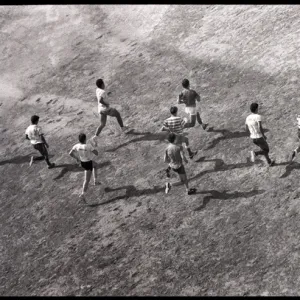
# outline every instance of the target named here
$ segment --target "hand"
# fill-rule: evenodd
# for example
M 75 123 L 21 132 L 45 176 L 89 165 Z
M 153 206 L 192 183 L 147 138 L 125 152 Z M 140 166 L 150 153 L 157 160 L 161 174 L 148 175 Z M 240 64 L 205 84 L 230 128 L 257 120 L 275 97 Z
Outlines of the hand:
M 45 143 L 45 145 L 48 149 L 49 147 L 48 143 Z
M 184 157 L 184 161 L 187 165 L 188 161 L 186 158 L 185 159 Z
M 94 151 L 96 156 L 98 156 L 98 154 L 99 154 L 97 150 L 95 149 Z
M 268 137 L 264 136 L 264 139 L 267 140 L 267 138 Z

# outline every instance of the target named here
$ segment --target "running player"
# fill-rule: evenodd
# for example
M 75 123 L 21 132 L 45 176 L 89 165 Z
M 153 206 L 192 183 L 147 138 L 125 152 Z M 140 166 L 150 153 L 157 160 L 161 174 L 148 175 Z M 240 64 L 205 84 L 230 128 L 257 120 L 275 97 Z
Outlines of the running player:
M 190 123 L 188 123 L 186 127 L 194 127 L 197 119 L 198 123 L 201 125 L 204 130 L 207 128 L 208 124 L 203 123 L 201 118 L 200 116 L 199 107 L 197 111 L 196 105 L 196 101 L 200 103 L 200 96 L 195 90 L 191 89 L 190 88 L 190 84 L 188 79 L 183 79 L 182 84 L 183 88 L 184 88 L 182 92 L 179 95 L 177 102 L 179 104 L 185 104 L 186 106 L 185 111 L 190 117 Z
M 100 125 L 97 129 L 95 135 L 96 137 L 101 133 L 102 129 L 106 126 L 107 116 L 109 116 L 117 118 L 117 120 L 123 132 L 126 132 L 128 128 L 123 125 L 123 122 L 120 113 L 114 108 L 110 107 L 110 105 L 106 96 L 105 87 L 104 81 L 102 79 L 98 79 L 96 82 L 96 87 L 97 85 L 96 91 L 96 95 L 98 103 L 98 112 L 100 116 Z
M 82 192 L 79 197 L 85 201 L 86 201 L 85 196 L 85 194 L 88 188 L 92 173 L 93 173 L 94 181 L 94 185 L 100 184 L 97 181 L 97 165 L 93 160 L 93 154 L 97 156 L 98 155 L 98 151 L 92 147 L 91 143 L 87 145 L 86 142 L 86 136 L 84 133 L 80 133 L 82 134 L 79 134 L 79 143 L 75 145 L 74 145 L 69 154 L 72 157 L 77 160 L 77 162 L 81 164 L 85 171 L 85 178 L 84 180 Z
M 246 119 L 246 130 L 249 134 L 250 132 L 250 137 L 255 145 L 259 146 L 262 149 L 259 151 L 251 151 L 251 161 L 254 162 L 256 156 L 261 155 L 265 156 L 266 159 L 269 166 L 273 166 L 275 162 L 275 161 L 270 159 L 269 154 L 269 148 L 264 131 L 262 127 L 262 120 L 261 115 L 258 114 L 258 104 L 253 102 L 250 106 L 250 109 L 251 113 Z
M 39 118 L 39 116 L 35 115 L 34 114 L 31 118 L 31 122 L 32 124 L 26 129 L 25 134 L 26 139 L 30 140 L 31 143 L 34 148 L 35 149 L 39 151 L 42 156 L 38 157 L 31 156 L 30 164 L 29 165 L 31 166 L 35 160 L 45 160 L 47 164 L 49 169 L 53 168 L 55 165 L 54 163 L 50 163 L 49 158 L 48 150 L 49 146 L 46 141 L 44 135 L 40 126 L 38 126 Z
M 295 160 L 296 156 L 296 154 L 300 152 L 300 145 L 294 150 L 293 151 L 291 159 L 291 163 L 292 162 Z M 300 115 L 298 115 L 297 118 L 298 132 L 297 130 L 298 135 L 298 139 L 300 142 Z
M 168 137 L 169 144 L 165 151 L 164 158 L 164 162 L 169 164 L 167 175 L 167 177 L 170 177 L 169 172 L 171 169 L 178 174 L 181 181 L 185 186 L 187 194 L 190 195 L 195 193 L 197 189 L 193 188 L 189 188 L 188 181 L 185 169 L 183 163 L 183 161 L 187 163 L 188 163 L 188 161 L 184 155 L 184 154 L 181 147 L 180 146 L 175 144 L 176 136 L 174 133 L 170 133 Z M 165 185 L 165 193 L 168 194 L 171 188 L 171 184 L 168 180 Z
M 175 105 L 170 108 L 171 117 L 170 117 L 163 122 L 163 127 L 162 125 L 161 131 L 167 131 L 175 133 L 176 137 L 176 144 L 180 145 L 185 144 L 185 147 L 189 154 L 189 158 L 191 159 L 196 155 L 198 151 L 193 152 L 190 148 L 189 145 L 189 141 L 187 137 L 183 135 L 183 130 L 186 126 L 187 124 L 181 117 L 177 116 L 178 109 Z

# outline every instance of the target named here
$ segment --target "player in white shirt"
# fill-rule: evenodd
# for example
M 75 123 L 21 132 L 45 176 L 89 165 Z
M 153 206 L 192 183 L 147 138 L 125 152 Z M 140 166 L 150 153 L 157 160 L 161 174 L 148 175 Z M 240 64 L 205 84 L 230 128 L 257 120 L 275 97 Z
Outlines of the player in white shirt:
M 250 132 L 250 137 L 255 145 L 259 146 L 262 149 L 259 151 L 251 151 L 251 161 L 254 162 L 256 156 L 261 155 L 265 156 L 266 159 L 269 165 L 270 166 L 274 165 L 275 161 L 270 159 L 269 154 L 269 147 L 267 142 L 266 141 L 266 137 L 263 130 L 262 125 L 262 120 L 261 115 L 258 114 L 258 104 L 253 102 L 250 106 L 251 113 L 246 119 L 246 131 Z
M 40 152 L 42 156 L 38 157 L 31 156 L 30 165 L 31 166 L 35 160 L 45 160 L 47 164 L 49 169 L 54 167 L 55 165 L 54 163 L 50 163 L 49 158 L 48 152 L 47 148 L 49 148 L 49 146 L 46 141 L 42 132 L 42 131 L 41 127 L 37 125 L 39 121 L 39 116 L 35 115 L 34 114 L 31 118 L 31 122 L 32 124 L 26 129 L 25 133 L 26 139 L 30 140 L 31 143 L 34 148 Z
M 94 148 L 92 147 L 91 143 L 87 144 L 86 143 L 86 136 L 83 132 L 79 136 L 79 143 L 75 145 L 74 145 L 69 154 L 69 155 L 77 160 L 85 170 L 85 177 L 82 192 L 79 197 L 85 201 L 85 194 L 88 188 L 92 173 L 94 178 L 94 183 L 95 185 L 99 184 L 97 181 L 97 169 L 96 171 L 97 166 L 95 162 L 93 160 L 94 155 L 98 156 L 98 151 Z
M 295 159 L 296 158 L 296 154 L 300 152 L 300 145 L 294 150 L 293 151 L 291 159 L 291 161 L 292 163 Z M 298 134 L 298 138 L 300 141 L 300 115 L 298 115 L 297 118 Z
M 102 129 L 106 126 L 107 116 L 109 116 L 117 118 L 117 120 L 122 130 L 125 132 L 127 131 L 127 127 L 124 126 L 123 123 L 120 113 L 114 108 L 110 107 L 110 106 L 109 102 L 106 96 L 105 87 L 104 81 L 102 79 L 98 79 L 96 82 L 97 89 L 96 90 L 96 95 L 98 103 L 98 111 L 100 118 L 100 125 L 97 129 L 95 134 L 95 138 L 96 137 L 101 133 Z

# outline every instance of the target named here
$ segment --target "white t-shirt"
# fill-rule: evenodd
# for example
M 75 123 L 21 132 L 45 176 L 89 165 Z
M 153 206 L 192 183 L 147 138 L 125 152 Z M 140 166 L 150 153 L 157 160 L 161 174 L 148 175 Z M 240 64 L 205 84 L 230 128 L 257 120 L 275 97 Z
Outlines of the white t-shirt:
M 78 143 L 79 144 L 74 145 L 72 149 L 72 152 L 74 149 L 78 153 L 80 161 L 85 162 L 87 162 L 93 159 L 94 154 L 91 152 L 94 150 L 92 146 L 90 145 Z
M 254 139 L 261 138 L 262 136 L 259 126 L 259 123 L 257 122 L 261 122 L 262 119 L 260 115 L 258 114 L 250 114 L 246 119 L 246 123 L 248 126 L 250 133 L 250 138 Z
M 107 109 L 107 106 L 106 106 L 101 103 L 100 102 L 101 97 L 103 98 L 106 103 L 108 103 L 106 96 L 106 94 L 105 90 L 98 88 L 96 90 L 96 95 L 98 102 L 98 112 L 99 114 L 101 110 Z
M 27 127 L 29 128 L 26 129 L 25 134 L 29 137 L 31 144 L 34 144 L 43 143 L 42 139 L 41 138 L 42 132 L 41 127 L 38 126 L 34 124 L 31 125 Z

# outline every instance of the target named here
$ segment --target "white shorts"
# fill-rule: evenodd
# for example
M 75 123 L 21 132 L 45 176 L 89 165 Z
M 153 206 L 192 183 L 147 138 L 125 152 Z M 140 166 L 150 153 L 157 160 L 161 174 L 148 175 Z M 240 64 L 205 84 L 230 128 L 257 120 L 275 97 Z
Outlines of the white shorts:
M 196 115 L 197 114 L 197 110 L 196 107 L 186 107 L 185 110 L 186 113 L 190 115 Z

